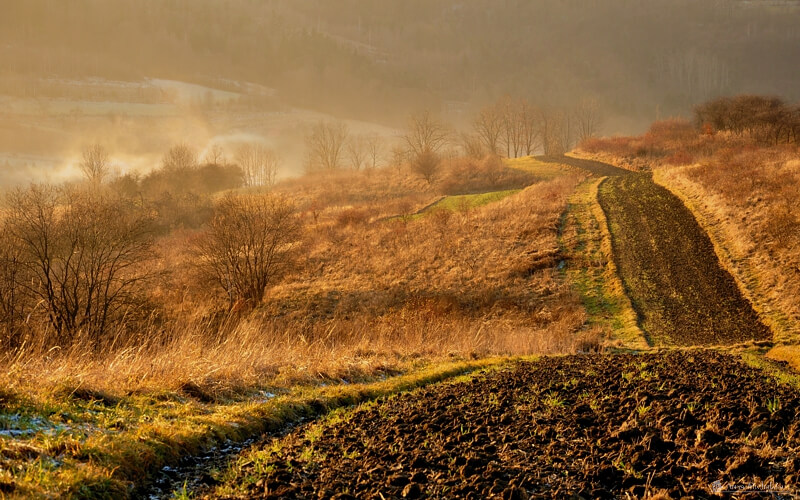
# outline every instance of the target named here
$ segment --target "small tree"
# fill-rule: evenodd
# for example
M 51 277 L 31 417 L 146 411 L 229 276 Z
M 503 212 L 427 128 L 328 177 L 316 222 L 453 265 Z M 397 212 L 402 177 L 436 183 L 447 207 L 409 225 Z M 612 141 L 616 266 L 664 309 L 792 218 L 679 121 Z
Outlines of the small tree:
M 358 172 L 368 164 L 369 156 L 369 145 L 366 137 L 362 135 L 355 135 L 348 138 L 345 145 L 345 150 L 346 156 L 352 169 Z
M 381 137 L 376 134 L 377 133 L 371 133 L 365 137 L 369 168 L 375 169 L 379 167 L 384 160 L 384 145 Z
M 241 300 L 254 305 L 262 301 L 268 287 L 293 267 L 302 226 L 293 205 L 283 198 L 272 195 L 246 195 L 228 194 L 219 201 L 215 208 L 215 215 L 195 245 L 200 271 L 225 292 L 231 305 Z
M 162 165 L 165 170 L 170 171 L 184 171 L 196 167 L 197 163 L 197 156 L 194 150 L 186 144 L 179 144 L 170 148 L 165 154 L 162 159 Z
M 340 168 L 345 152 L 345 146 L 349 135 L 347 127 L 344 123 L 334 123 L 320 122 L 312 127 L 306 136 L 306 169 L 310 171 L 323 170 L 332 171 Z
M 83 151 L 81 160 L 79 166 L 83 174 L 91 183 L 99 185 L 108 176 L 109 170 L 109 155 L 107 151 L 102 145 L 96 144 L 85 147 Z
M 150 275 L 141 264 L 151 256 L 151 220 L 147 213 L 128 202 L 94 191 L 83 191 L 34 186 L 26 190 L 18 190 L 9 195 L 6 224 L 7 232 L 16 247 L 19 271 L 27 278 L 19 282 L 19 290 L 42 306 L 58 342 L 69 342 L 73 335 L 82 330 L 95 339 L 99 339 L 111 321 L 122 316 L 127 308 L 136 305 L 137 286 Z
M 240 146 L 237 152 L 236 159 L 243 172 L 245 184 L 247 186 L 263 186 L 270 187 L 274 186 L 280 162 L 278 155 L 273 150 L 266 148 L 260 144 L 252 144 L 248 143 Z
M 403 138 L 407 146 L 407 152 L 413 169 L 430 184 L 437 173 L 440 163 L 440 153 L 447 145 L 450 139 L 450 133 L 443 123 L 433 119 L 427 111 L 420 114 L 413 115 L 409 121 L 409 127 Z

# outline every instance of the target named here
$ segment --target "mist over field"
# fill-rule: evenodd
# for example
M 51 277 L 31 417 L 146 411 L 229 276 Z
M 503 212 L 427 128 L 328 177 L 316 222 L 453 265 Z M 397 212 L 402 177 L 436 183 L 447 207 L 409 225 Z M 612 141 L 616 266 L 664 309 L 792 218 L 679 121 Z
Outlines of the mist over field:
M 684 113 L 699 102 L 716 96 L 744 93 L 779 95 L 792 102 L 800 98 L 800 75 L 796 70 L 800 52 L 800 9 L 797 1 L 671 0 L 652 2 L 625 0 L 543 2 L 518 1 L 328 0 L 266 1 L 235 0 L 109 1 L 10 0 L 3 3 L 0 27 L 0 181 L 4 186 L 45 179 L 58 181 L 77 177 L 76 160 L 85 144 L 101 142 L 109 149 L 117 171 L 149 171 L 172 144 L 187 143 L 202 155 L 217 142 L 232 152 L 237 141 L 255 140 L 281 152 L 281 176 L 302 172 L 306 127 L 320 120 L 345 120 L 355 130 L 395 140 L 410 113 L 429 109 L 459 130 L 468 130 L 475 112 L 504 95 L 525 98 L 537 106 L 565 106 L 589 98 L 602 110 L 602 134 L 641 133 L 652 120 Z

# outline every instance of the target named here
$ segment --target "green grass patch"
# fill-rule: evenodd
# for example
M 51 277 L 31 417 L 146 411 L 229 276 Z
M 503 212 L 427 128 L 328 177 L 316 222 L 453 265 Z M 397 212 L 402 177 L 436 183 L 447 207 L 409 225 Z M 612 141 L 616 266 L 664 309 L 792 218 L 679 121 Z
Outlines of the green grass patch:
M 566 164 L 549 163 L 543 162 L 538 160 L 532 156 L 526 156 L 526 157 L 506 159 L 504 161 L 508 167 L 530 173 L 539 178 L 545 180 L 549 180 L 578 170 Z
M 746 364 L 762 371 L 768 376 L 780 383 L 800 390 L 800 374 L 787 367 L 765 357 L 765 355 L 768 351 L 768 347 L 743 351 L 740 356 Z
M 291 422 L 324 414 L 335 408 L 352 405 L 466 374 L 481 369 L 507 363 L 509 358 L 490 358 L 476 361 L 457 361 L 416 366 L 403 374 L 386 379 L 373 378 L 358 383 L 296 386 L 271 394 L 265 387 L 237 400 L 223 403 L 204 403 L 179 393 L 165 393 L 125 396 L 114 402 L 76 398 L 74 392 L 62 391 L 46 396 L 15 396 L 4 398 L 0 413 L 0 478 L 7 496 L 21 498 L 126 498 L 137 495 L 136 488 L 147 482 L 149 476 L 163 466 L 176 464 L 181 457 L 198 454 L 227 440 L 239 441 L 280 429 Z
M 588 324 L 601 326 L 605 330 L 611 332 L 611 339 L 617 341 L 627 348 L 642 349 L 648 348 L 648 343 L 637 322 L 637 316 L 625 291 L 612 256 L 611 239 L 605 215 L 597 200 L 597 189 L 603 179 L 591 179 L 579 185 L 569 201 L 567 210 L 562 218 L 562 227 L 560 233 L 560 243 L 562 251 L 567 258 L 564 271 L 568 280 L 579 293 L 588 314 Z
M 476 194 L 448 196 L 443 199 L 428 209 L 428 211 L 443 209 L 454 211 L 463 211 L 486 205 L 491 203 L 496 202 L 521 191 L 520 189 L 507 190 Z

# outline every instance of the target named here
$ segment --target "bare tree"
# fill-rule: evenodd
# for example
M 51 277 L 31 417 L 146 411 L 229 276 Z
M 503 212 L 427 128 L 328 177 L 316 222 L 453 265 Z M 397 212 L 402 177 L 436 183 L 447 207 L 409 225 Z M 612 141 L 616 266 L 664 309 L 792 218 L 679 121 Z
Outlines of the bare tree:
M 239 146 L 236 156 L 237 161 L 243 173 L 245 186 L 263 186 L 270 187 L 274 186 L 278 169 L 280 165 L 280 160 L 277 154 L 274 150 L 266 148 L 260 144 L 247 143 Z
M 44 186 L 34 186 L 26 190 L 15 191 L 8 196 L 7 231 L 19 249 L 19 264 L 27 279 L 21 282 L 21 291 L 29 295 L 32 300 L 42 305 L 49 323 L 57 337 L 55 342 L 67 342 L 82 329 L 95 339 L 99 339 L 110 321 L 121 317 L 126 309 L 135 305 L 138 285 L 151 275 L 140 264 L 149 258 L 152 242 L 150 216 L 130 203 L 96 192 L 60 189 Z
M 495 105 L 484 107 L 479 113 L 474 122 L 474 126 L 475 132 L 482 142 L 485 149 L 489 154 L 496 155 L 500 154 L 500 145 L 501 135 L 503 131 L 503 118 L 500 113 L 496 104 Z
M 407 151 L 414 171 L 421 175 L 430 185 L 438 171 L 440 163 L 440 155 L 443 149 L 449 144 L 450 133 L 444 124 L 432 118 L 428 111 L 412 116 L 409 122 L 409 128 L 403 138 L 407 146 Z
M 0 337 L 0 348 L 13 349 L 20 345 L 18 326 L 22 321 L 24 314 L 25 301 L 21 287 L 26 280 L 21 265 L 22 251 L 16 240 L 10 235 L 6 222 L 0 226 Z
M 574 112 L 575 122 L 575 126 L 577 134 L 577 140 L 580 142 L 595 136 L 598 131 L 600 123 L 600 109 L 597 101 L 592 98 L 583 98 L 576 104 Z
M 397 174 L 400 175 L 403 168 L 406 164 L 408 160 L 408 154 L 407 150 L 400 145 L 397 144 L 392 147 L 390 152 L 392 165 L 396 170 Z
M 518 116 L 520 131 L 520 137 L 521 145 L 520 152 L 526 156 L 534 154 L 542 145 L 542 130 L 540 122 L 540 113 L 535 106 L 525 99 L 520 100 L 520 108 L 518 112 Z
M 215 208 L 215 215 L 196 245 L 199 269 L 225 292 L 231 305 L 241 300 L 254 305 L 262 301 L 268 286 L 291 269 L 295 260 L 302 227 L 293 205 L 283 198 L 272 195 L 244 195 L 228 194 L 220 200 Z
M 179 144 L 170 148 L 165 154 L 162 159 L 162 165 L 165 170 L 178 171 L 184 171 L 196 167 L 197 163 L 197 156 L 194 150 L 186 144 Z
M 312 127 L 306 137 L 306 167 L 308 171 L 325 170 L 330 171 L 340 169 L 342 162 L 349 131 L 345 124 L 340 122 L 336 123 L 320 122 Z
M 108 176 L 109 170 L 109 155 L 107 151 L 102 145 L 94 144 L 84 148 L 79 166 L 83 174 L 91 183 L 99 185 Z
M 479 160 L 486 156 L 486 150 L 483 142 L 478 134 L 461 133 L 459 137 L 463 154 L 468 157 L 477 160 Z
M 562 155 L 571 149 L 574 138 L 574 125 L 572 115 L 561 109 L 551 108 L 547 109 L 543 109 L 540 113 L 541 132 L 545 155 L 551 155 L 553 156 Z
M 409 126 L 407 131 L 403 138 L 408 147 L 408 151 L 414 155 L 419 155 L 430 152 L 430 153 L 439 154 L 443 148 L 447 145 L 451 134 L 445 125 L 432 117 L 428 111 L 413 115 L 409 121 Z
M 207 164 L 217 166 L 223 165 L 225 162 L 225 154 L 224 150 L 221 145 L 215 143 L 211 145 L 204 158 L 204 162 Z
M 366 137 L 362 135 L 353 135 L 348 138 L 345 145 L 345 153 L 352 169 L 356 171 L 359 171 L 366 166 L 369 156 L 369 146 Z
M 380 167 L 384 159 L 384 144 L 382 138 L 375 133 L 372 133 L 365 136 L 368 160 L 370 168 L 374 169 Z

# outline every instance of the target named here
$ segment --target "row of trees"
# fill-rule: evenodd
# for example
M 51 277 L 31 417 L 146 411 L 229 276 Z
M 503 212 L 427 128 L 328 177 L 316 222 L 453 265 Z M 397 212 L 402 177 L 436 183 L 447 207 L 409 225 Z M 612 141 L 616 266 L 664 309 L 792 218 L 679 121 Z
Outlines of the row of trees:
M 310 128 L 305 138 L 306 146 L 305 168 L 308 172 L 321 171 L 332 171 L 340 169 L 346 166 L 358 171 L 367 168 L 377 168 L 383 164 L 385 153 L 385 147 L 383 139 L 375 133 L 369 134 L 351 134 L 346 124 L 339 122 L 319 122 Z
M 698 125 L 705 128 L 706 133 L 717 131 L 729 131 L 738 135 L 747 134 L 760 142 L 765 143 L 777 144 L 782 142 L 791 143 L 800 141 L 800 104 L 792 106 L 780 98 L 768 96 L 750 95 L 719 98 L 703 103 L 695 108 L 695 118 Z
M 237 185 L 228 187 L 251 186 L 273 187 L 282 161 L 275 151 L 259 143 L 241 143 L 235 149 L 234 163 L 227 162 L 224 151 L 219 144 L 212 144 L 202 161 L 190 146 L 183 144 L 174 145 L 162 157 L 161 170 L 170 173 L 189 176 L 203 167 L 227 167 L 239 177 Z M 78 166 L 84 177 L 93 185 L 99 185 L 109 179 L 112 167 L 108 150 L 100 144 L 93 144 L 84 148 Z
M 531 155 L 541 151 L 547 155 L 559 155 L 571 149 L 575 144 L 597 134 L 601 120 L 600 106 L 595 99 L 583 99 L 570 109 L 535 106 L 525 99 L 506 96 L 480 110 L 474 120 L 472 131 L 455 134 L 450 126 L 432 116 L 430 112 L 421 112 L 410 117 L 407 128 L 400 138 L 400 145 L 392 149 L 392 162 L 410 164 L 414 171 L 430 182 L 444 153 L 460 147 L 460 153 L 471 158 L 480 159 L 488 155 L 512 158 Z M 306 136 L 306 171 L 332 171 L 348 166 L 354 170 L 379 166 L 384 160 L 387 148 L 378 134 L 352 135 L 344 123 L 321 122 L 310 128 Z
M 481 110 L 474 121 L 474 136 L 467 135 L 461 140 L 469 146 L 463 148 L 472 154 L 481 153 L 503 156 L 511 158 L 530 155 L 541 150 L 547 155 L 558 155 L 568 151 L 574 144 L 593 136 L 598 132 L 600 121 L 600 109 L 596 100 L 587 98 L 580 101 L 571 109 L 533 106 L 528 100 L 505 97 Z

